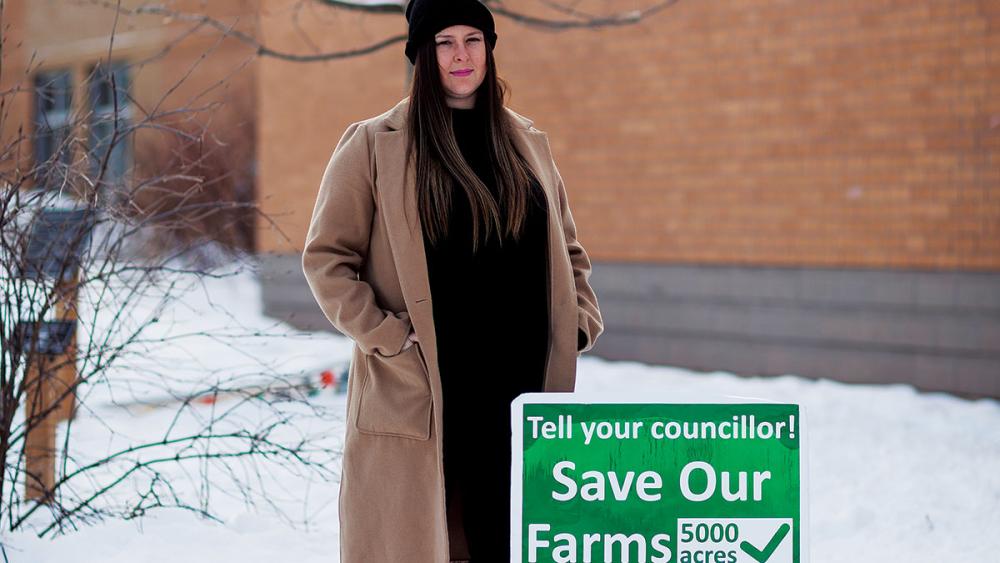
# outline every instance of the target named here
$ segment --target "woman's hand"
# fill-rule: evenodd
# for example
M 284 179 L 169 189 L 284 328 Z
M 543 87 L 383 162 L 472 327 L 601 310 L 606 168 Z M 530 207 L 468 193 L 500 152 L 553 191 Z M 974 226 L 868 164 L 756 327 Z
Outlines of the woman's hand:
M 414 343 L 419 341 L 414 331 L 412 329 L 407 336 L 407 339 L 402 350 L 408 349 Z

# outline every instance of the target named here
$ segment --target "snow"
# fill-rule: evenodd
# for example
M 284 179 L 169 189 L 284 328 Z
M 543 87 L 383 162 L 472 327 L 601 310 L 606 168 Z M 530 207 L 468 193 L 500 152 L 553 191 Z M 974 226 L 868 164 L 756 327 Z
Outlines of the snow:
M 966 400 L 938 393 L 921 393 L 906 385 L 851 385 L 790 375 L 778 377 L 745 377 L 723 372 L 698 373 L 683 369 L 585 357 L 580 360 L 577 390 L 584 391 L 744 396 L 803 404 L 808 419 L 810 562 L 951 561 L 997 561 L 1000 544 L 1000 403 L 994 400 Z M 126 357 L 110 372 L 107 383 L 84 390 L 85 404 L 72 424 L 71 448 L 79 458 L 94 458 L 134 441 L 155 441 L 169 430 L 183 434 L 232 401 L 224 397 L 215 404 L 198 405 L 178 418 L 176 407 L 140 408 L 133 401 L 165 400 L 235 376 L 240 382 L 295 381 L 348 362 L 352 344 L 345 338 L 324 333 L 302 333 L 262 315 L 259 287 L 250 271 L 230 277 L 187 282 L 185 298 L 159 311 L 154 300 L 136 307 L 136 316 L 159 314 L 141 354 Z M 255 493 L 245 497 L 229 477 L 211 472 L 212 487 L 207 487 L 196 471 L 163 468 L 180 494 L 196 506 L 204 502 L 219 521 L 205 519 L 190 511 L 160 507 L 130 521 L 106 520 L 50 538 L 38 538 L 30 529 L 0 534 L 8 561 L 103 563 L 133 562 L 323 562 L 338 561 L 337 457 L 322 461 L 329 475 L 283 469 L 280 464 L 261 464 L 246 473 Z M 241 403 L 240 415 L 229 422 L 255 427 L 281 415 L 296 421 L 281 437 L 294 431 L 335 449 L 342 439 L 345 396 L 326 388 L 305 404 L 287 403 L 276 410 L 251 402 Z M 110 495 L 133 495 L 143 484 L 139 478 L 133 487 Z M 40 515 L 28 521 L 37 532 L 47 520 Z M 91 330 L 104 330 L 106 318 Z

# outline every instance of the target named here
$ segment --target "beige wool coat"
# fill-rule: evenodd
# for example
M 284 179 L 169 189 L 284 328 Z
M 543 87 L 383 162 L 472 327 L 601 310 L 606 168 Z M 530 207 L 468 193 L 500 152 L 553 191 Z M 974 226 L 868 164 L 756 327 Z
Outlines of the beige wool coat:
M 415 189 L 413 162 L 405 163 L 407 97 L 385 113 L 350 125 L 335 148 L 322 178 L 302 257 L 303 270 L 317 302 L 332 325 L 355 341 L 348 382 L 346 432 L 339 499 L 341 563 L 448 563 L 459 549 L 447 522 L 442 454 L 442 392 L 437 360 L 432 301 Z M 595 293 L 588 282 L 592 265 L 577 236 L 564 185 L 552 157 L 546 134 L 532 126 L 532 121 L 507 108 L 514 127 L 515 146 L 526 159 L 542 185 L 548 200 L 550 342 L 544 380 L 544 392 L 567 392 L 575 389 L 577 356 L 592 347 L 604 326 Z M 420 341 L 403 350 L 411 326 Z M 578 350 L 578 330 L 586 334 L 586 344 Z

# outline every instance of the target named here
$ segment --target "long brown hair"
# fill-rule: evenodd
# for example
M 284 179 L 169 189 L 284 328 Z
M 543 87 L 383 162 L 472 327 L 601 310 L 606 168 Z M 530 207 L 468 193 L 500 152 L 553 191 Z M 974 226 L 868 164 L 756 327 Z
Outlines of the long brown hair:
M 499 198 L 498 202 L 463 157 L 452 130 L 451 110 L 446 103 L 445 92 L 439 76 L 435 40 L 427 41 L 418 49 L 409 97 L 407 158 L 415 157 L 415 177 L 421 221 L 427 237 L 433 243 L 447 236 L 453 190 L 463 189 L 468 199 L 472 213 L 472 249 L 476 252 L 481 238 L 485 241 L 494 234 L 502 241 L 506 238 L 520 239 L 525 223 L 528 209 L 532 172 L 525 159 L 517 152 L 512 139 L 513 127 L 504 107 L 507 85 L 497 74 L 492 49 L 486 48 L 486 73 L 476 95 L 476 104 L 488 117 L 486 121 L 488 145 Z M 507 209 L 505 224 L 501 225 L 503 217 L 500 209 Z

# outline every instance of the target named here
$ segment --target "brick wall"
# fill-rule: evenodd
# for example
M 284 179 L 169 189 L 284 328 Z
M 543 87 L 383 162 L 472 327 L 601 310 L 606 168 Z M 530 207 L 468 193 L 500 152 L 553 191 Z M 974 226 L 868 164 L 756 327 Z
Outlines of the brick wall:
M 497 17 L 499 70 L 513 88 L 509 104 L 548 132 L 586 248 L 598 259 L 641 262 L 985 270 L 1000 268 L 1000 110 L 999 7 L 995 2 L 964 0 L 739 1 L 679 2 L 638 25 L 610 29 L 546 32 Z M 300 249 L 323 166 L 347 123 L 382 112 L 405 94 L 405 61 L 400 44 L 363 58 L 309 65 L 263 60 L 260 80 L 261 202 L 289 238 L 266 226 L 259 245 L 263 252 L 288 252 Z M 401 16 L 375 16 L 315 8 L 314 18 L 301 24 L 319 48 L 334 50 L 365 45 L 407 30 Z M 309 50 L 292 23 L 293 1 L 264 1 L 263 35 L 270 45 Z M 534 1 L 517 0 L 507 6 L 543 17 L 561 17 Z M 633 2 L 583 2 L 576 7 L 587 13 L 637 5 Z
M 401 43 L 366 56 L 311 63 L 297 63 L 266 57 L 259 60 L 258 103 L 258 203 L 268 219 L 259 220 L 258 251 L 279 253 L 300 252 L 323 171 L 338 140 L 351 122 L 382 113 L 402 98 L 408 64 Z M 336 52 L 368 46 L 391 36 L 406 33 L 406 21 L 400 14 L 374 15 L 313 5 L 295 21 L 298 1 L 263 1 L 260 17 L 261 40 L 270 47 L 288 53 Z

